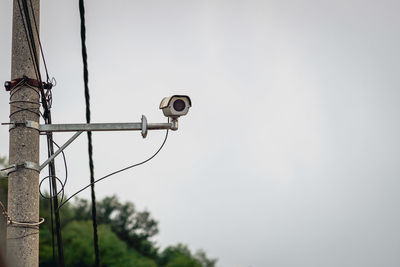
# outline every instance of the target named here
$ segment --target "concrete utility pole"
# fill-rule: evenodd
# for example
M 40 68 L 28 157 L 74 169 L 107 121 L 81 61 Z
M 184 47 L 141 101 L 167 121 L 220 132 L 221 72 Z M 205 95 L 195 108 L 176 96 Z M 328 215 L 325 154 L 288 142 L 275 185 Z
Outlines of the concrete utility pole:
M 37 223 L 39 219 L 39 172 L 33 169 L 22 167 L 8 174 L 8 214 L 13 221 L 32 223 Z M 11 266 L 26 267 L 38 266 L 39 236 L 39 226 L 22 226 L 10 224 L 7 230 L 7 253 Z M 13 7 L 12 54 L 11 73 L 11 79 L 22 78 L 24 75 L 32 79 L 36 79 L 36 76 L 34 67 L 25 33 L 23 19 L 19 10 L 18 0 L 14 0 Z M 39 163 L 39 130 L 27 127 L 15 127 L 10 129 L 9 150 L 9 164 Z M 27 121 L 39 122 L 39 89 L 35 87 L 22 86 L 17 89 L 11 90 L 10 95 L 10 122 L 19 122 L 24 123 Z M 40 0 L 31 0 L 36 17 L 36 22 L 39 23 L 39 14 Z M 39 47 L 37 38 L 35 36 L 36 47 Z M 34 26 L 33 18 L 31 15 L 31 22 Z

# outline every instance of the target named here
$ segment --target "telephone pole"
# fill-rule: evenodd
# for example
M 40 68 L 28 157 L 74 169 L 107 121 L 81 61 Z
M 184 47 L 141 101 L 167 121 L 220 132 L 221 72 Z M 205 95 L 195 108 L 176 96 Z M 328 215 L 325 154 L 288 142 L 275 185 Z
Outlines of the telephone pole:
M 23 84 L 17 88 L 10 89 L 10 122 L 17 123 L 14 127 L 10 128 L 9 137 L 9 164 L 18 166 L 15 171 L 8 174 L 8 214 L 13 221 L 36 224 L 39 220 L 39 171 L 32 167 L 39 163 L 39 130 L 24 125 L 27 121 L 39 123 L 39 119 L 40 115 L 39 110 L 40 105 L 39 88 Z M 30 226 L 14 224 L 9 224 L 7 230 L 7 253 L 11 266 L 26 267 L 38 266 L 39 236 L 39 226 Z M 11 75 L 11 79 L 14 80 L 25 76 L 31 79 L 36 79 L 36 73 L 25 29 L 24 20 L 20 6 L 19 0 L 14 0 L 13 9 L 12 50 Z M 36 18 L 36 22 L 39 23 L 39 18 L 40 0 L 31 0 L 32 5 Z M 34 34 L 34 41 L 37 47 L 39 47 L 37 38 Z M 31 23 L 34 26 L 33 14 L 30 15 Z M 36 58 L 39 59 L 39 54 L 35 54 Z

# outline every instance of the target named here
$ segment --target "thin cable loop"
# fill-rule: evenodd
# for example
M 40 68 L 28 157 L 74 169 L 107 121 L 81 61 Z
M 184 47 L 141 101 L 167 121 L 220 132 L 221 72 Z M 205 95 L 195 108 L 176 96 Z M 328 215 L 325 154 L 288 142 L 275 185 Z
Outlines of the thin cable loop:
M 41 180 L 39 184 L 39 192 L 42 198 L 47 199 L 54 199 L 52 198 L 57 197 L 61 194 L 61 199 L 65 198 L 64 197 L 64 185 L 61 180 L 61 179 L 56 176 L 52 176 L 48 175 Z M 61 184 L 61 188 L 54 196 L 53 193 L 50 193 L 50 196 L 48 197 L 44 194 L 41 191 L 41 186 L 43 182 L 47 179 L 53 179 L 53 178 L 57 180 Z
M 42 197 L 46 199 L 51 199 L 61 194 L 62 192 L 62 196 L 60 202 L 64 202 L 63 201 L 65 195 L 64 190 L 65 192 L 65 188 L 68 178 L 68 170 L 66 158 L 64 151 L 61 151 L 63 158 L 65 170 L 65 175 L 64 182 L 63 182 L 56 176 L 54 176 L 55 179 L 58 180 L 61 185 L 61 189 L 54 196 L 51 192 L 50 195 L 50 197 L 48 197 L 44 194 L 43 194 L 41 190 L 41 186 L 44 181 L 44 180 L 52 178 L 52 176 L 49 175 L 45 177 L 40 181 L 39 186 L 39 192 Z M 57 148 L 61 148 L 60 147 L 56 142 L 52 140 L 54 145 L 58 146 L 57 147 Z M 50 193 L 52 189 L 51 186 L 51 182 L 50 184 Z

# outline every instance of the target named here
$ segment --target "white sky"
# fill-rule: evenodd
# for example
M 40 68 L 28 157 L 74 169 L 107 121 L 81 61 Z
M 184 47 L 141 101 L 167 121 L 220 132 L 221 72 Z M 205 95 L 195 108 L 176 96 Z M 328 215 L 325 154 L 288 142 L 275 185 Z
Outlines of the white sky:
M 92 122 L 126 122 L 139 121 L 142 113 L 153 123 L 166 121 L 158 107 L 162 97 L 177 93 L 191 95 L 193 107 L 187 116 L 181 119 L 179 132 L 172 132 L 164 150 L 152 162 L 99 183 L 96 187 L 98 198 L 116 194 L 123 200 L 133 201 L 139 209 L 148 209 L 159 222 L 160 234 L 155 238 L 162 247 L 179 242 L 187 243 L 193 250 L 204 248 L 210 257 L 218 257 L 220 267 L 277 266 L 400 266 L 400 212 L 399 208 L 400 140 L 399 114 L 400 84 L 400 22 L 398 1 L 347 0 L 326 1 L 306 0 L 254 1 L 121 1 L 86 1 L 87 39 L 92 112 Z M 50 74 L 59 81 L 53 92 L 53 123 L 85 122 L 85 114 L 80 46 L 78 1 L 42 1 L 41 25 L 42 41 Z M 163 132 L 151 132 L 144 141 L 138 132 L 126 133 L 96 133 L 93 139 L 96 178 L 147 158 L 158 148 L 163 138 Z M 66 150 L 70 176 L 66 189 L 68 196 L 89 182 L 86 138 L 82 136 Z M 0 36 L 0 76 L 5 81 L 10 77 L 11 23 L 11 1 L 0 1 Z M 8 121 L 8 95 L 4 90 L 0 95 L 0 122 Z M 8 129 L 3 126 L 0 130 L 0 154 L 6 155 L 8 148 Z M 71 134 L 56 134 L 56 141 L 63 143 Z M 64 174 L 60 159 L 57 164 L 60 177 Z M 87 191 L 80 197 L 90 197 Z

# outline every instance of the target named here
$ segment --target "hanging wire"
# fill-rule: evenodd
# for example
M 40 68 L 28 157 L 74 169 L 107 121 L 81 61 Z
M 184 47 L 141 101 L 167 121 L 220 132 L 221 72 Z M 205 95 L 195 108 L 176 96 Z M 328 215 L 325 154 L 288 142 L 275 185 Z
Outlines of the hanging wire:
M 94 181 L 93 184 L 97 183 L 103 180 L 112 176 L 130 169 L 144 164 L 148 162 L 154 158 L 162 149 L 167 141 L 169 131 L 167 128 L 166 132 L 165 137 L 161 145 L 157 151 L 151 156 L 145 160 L 141 162 L 131 165 L 110 173 Z M 92 183 L 90 183 L 70 196 L 65 201 L 60 204 L 59 209 L 74 197 L 92 185 Z

